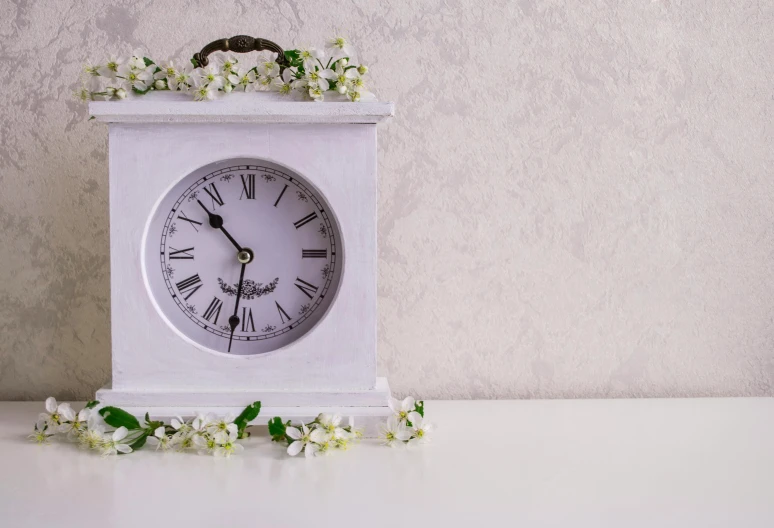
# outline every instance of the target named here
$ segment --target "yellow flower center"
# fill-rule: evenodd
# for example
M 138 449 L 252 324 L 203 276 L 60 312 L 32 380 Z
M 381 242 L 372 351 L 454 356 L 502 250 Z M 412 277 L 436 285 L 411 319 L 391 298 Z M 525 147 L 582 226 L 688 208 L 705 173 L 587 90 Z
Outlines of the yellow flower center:
M 333 42 L 334 46 L 339 47 L 337 48 L 342 48 L 345 46 L 346 42 L 344 38 L 335 38 Z

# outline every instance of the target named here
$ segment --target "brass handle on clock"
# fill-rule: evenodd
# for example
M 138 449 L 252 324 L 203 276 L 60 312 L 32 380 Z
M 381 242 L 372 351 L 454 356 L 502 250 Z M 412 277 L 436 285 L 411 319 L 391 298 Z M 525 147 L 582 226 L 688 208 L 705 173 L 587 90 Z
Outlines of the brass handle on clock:
M 278 55 L 276 61 L 280 66 L 281 71 L 285 69 L 289 64 L 284 54 L 284 50 L 277 44 L 269 40 L 242 35 L 238 35 L 230 38 L 217 40 L 210 43 L 203 47 L 201 51 L 193 55 L 193 59 L 198 66 L 203 67 L 207 66 L 209 62 L 208 57 L 213 51 L 230 51 L 236 53 L 248 53 L 252 51 L 261 51 L 266 50 L 276 52 Z

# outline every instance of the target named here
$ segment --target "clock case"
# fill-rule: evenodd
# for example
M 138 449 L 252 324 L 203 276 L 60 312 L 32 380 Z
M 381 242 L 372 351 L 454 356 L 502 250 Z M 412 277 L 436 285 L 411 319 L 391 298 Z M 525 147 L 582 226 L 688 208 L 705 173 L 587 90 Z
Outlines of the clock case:
M 191 415 L 196 412 L 237 412 L 254 401 L 262 401 L 262 411 L 256 423 L 264 423 L 273 416 L 298 419 L 314 417 L 318 412 L 334 412 L 351 417 L 378 417 L 390 414 L 387 404 L 390 393 L 387 379 L 376 377 L 377 273 L 376 221 L 377 193 L 377 124 L 395 113 L 392 102 L 351 103 L 294 101 L 275 93 L 235 93 L 214 102 L 194 102 L 186 94 L 155 92 L 119 102 L 90 102 L 90 114 L 109 126 L 109 166 L 112 363 L 112 382 L 98 391 L 96 397 L 102 404 L 118 406 L 138 414 L 148 411 L 153 416 Z M 300 339 L 276 351 L 252 356 L 230 356 L 201 349 L 180 336 L 157 311 L 143 276 L 142 248 L 147 224 L 162 196 L 179 180 L 199 167 L 231 158 L 257 158 L 284 165 L 304 176 L 325 196 L 339 222 L 345 255 L 343 272 L 336 299 L 323 319 Z

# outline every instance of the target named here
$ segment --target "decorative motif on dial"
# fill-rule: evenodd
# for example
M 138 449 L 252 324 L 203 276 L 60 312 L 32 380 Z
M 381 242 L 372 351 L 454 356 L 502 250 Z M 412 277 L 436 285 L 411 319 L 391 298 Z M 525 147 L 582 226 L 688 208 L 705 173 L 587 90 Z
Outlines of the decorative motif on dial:
M 300 175 L 285 167 L 264 160 L 240 158 L 216 163 L 200 168 L 182 179 L 162 198 L 149 223 L 144 256 L 144 271 L 151 296 L 164 319 L 179 333 L 199 346 L 213 351 L 242 355 L 260 354 L 278 349 L 302 337 L 320 321 L 331 305 L 340 281 L 343 259 L 339 227 L 327 202 L 320 192 Z

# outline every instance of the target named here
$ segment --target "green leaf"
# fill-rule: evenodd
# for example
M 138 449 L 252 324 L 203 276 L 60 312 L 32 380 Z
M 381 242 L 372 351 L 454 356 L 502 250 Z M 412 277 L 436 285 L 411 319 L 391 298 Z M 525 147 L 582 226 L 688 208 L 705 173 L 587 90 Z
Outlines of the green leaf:
M 286 59 L 291 67 L 299 67 L 304 63 L 300 57 L 300 52 L 297 50 L 286 50 L 284 53 Z
M 86 409 L 91 409 L 95 407 L 99 404 L 99 401 L 93 400 L 92 401 L 88 401 L 85 406 Z M 92 115 L 92 119 L 94 118 Z
M 279 442 L 286 440 L 286 429 L 287 427 L 280 417 L 275 417 L 270 420 L 268 424 L 269 432 L 272 437 L 272 441 Z
M 199 66 L 198 62 L 192 57 L 190 60 L 194 68 L 198 68 Z
M 261 405 L 261 401 L 256 401 L 246 407 L 234 421 L 234 422 L 238 427 L 238 438 L 243 438 L 245 429 L 249 423 L 257 418 L 260 412 Z
M 155 64 L 152 60 L 147 57 L 143 57 L 143 61 L 144 61 L 146 67 L 150 66 L 151 64 Z
M 141 448 L 145 445 L 147 438 L 150 435 L 146 432 L 141 435 L 134 443 L 130 444 L 130 446 L 134 450 L 140 449 Z
M 140 428 L 140 423 L 133 415 L 119 408 L 110 406 L 109 407 L 105 407 L 99 410 L 99 413 L 108 425 L 118 428 L 123 426 L 130 430 Z
M 421 400 L 419 400 L 415 402 L 415 412 L 417 412 L 420 416 L 424 417 L 424 402 Z

